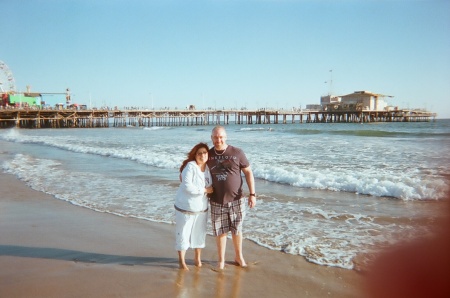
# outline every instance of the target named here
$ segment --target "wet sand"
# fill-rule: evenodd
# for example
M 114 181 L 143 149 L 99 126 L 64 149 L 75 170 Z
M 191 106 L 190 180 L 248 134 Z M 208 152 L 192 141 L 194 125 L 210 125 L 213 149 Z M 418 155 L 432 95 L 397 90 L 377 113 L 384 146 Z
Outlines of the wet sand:
M 246 240 L 244 242 L 244 254 L 249 268 L 240 268 L 230 264 L 234 257 L 231 239 L 227 243 L 227 264 L 225 270 L 218 272 L 214 270 L 216 263 L 216 248 L 214 238 L 209 236 L 202 256 L 203 268 L 193 266 L 193 250 L 187 252 L 189 271 L 179 270 L 177 256 L 174 246 L 174 225 L 163 224 L 97 212 L 56 199 L 49 195 L 33 190 L 11 175 L 0 173 L 0 297 L 287 297 L 363 297 L 364 276 L 356 271 L 318 265 L 307 262 L 304 258 L 266 249 Z

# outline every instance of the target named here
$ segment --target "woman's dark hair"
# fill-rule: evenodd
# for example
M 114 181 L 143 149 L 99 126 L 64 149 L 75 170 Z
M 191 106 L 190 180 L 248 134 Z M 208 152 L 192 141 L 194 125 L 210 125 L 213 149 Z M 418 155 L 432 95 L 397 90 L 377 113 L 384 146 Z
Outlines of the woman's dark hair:
M 190 151 L 187 155 L 187 159 L 185 159 L 180 167 L 180 173 L 182 172 L 188 162 L 196 160 L 195 158 L 196 156 L 197 151 L 201 148 L 205 148 L 208 152 L 209 148 L 208 145 L 205 143 L 201 143 L 203 142 L 196 144 Z

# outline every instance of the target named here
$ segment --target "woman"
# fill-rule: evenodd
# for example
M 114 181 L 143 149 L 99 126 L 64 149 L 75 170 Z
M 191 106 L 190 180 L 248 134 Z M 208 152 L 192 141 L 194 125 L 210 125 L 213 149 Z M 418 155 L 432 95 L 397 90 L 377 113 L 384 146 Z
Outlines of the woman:
M 205 247 L 206 231 L 208 211 L 208 200 L 207 195 L 213 192 L 211 175 L 206 163 L 208 159 L 208 145 L 205 143 L 199 143 L 191 149 L 186 160 L 184 160 L 180 168 L 180 175 L 181 183 L 177 192 L 175 201 L 176 233 L 176 248 L 179 258 L 179 268 L 189 270 L 185 262 L 185 258 L 186 250 L 190 247 L 194 249 L 195 253 L 195 265 L 201 268 L 201 249 Z

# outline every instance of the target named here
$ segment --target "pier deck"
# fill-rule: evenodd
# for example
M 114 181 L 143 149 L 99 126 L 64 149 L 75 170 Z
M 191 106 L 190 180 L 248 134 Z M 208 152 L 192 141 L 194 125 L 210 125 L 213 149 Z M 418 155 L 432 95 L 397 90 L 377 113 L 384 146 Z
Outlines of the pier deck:
M 267 124 L 306 123 L 359 123 L 382 122 L 423 122 L 434 121 L 436 117 L 435 113 L 417 110 L 373 111 L 306 111 L 270 110 L 265 109 L 255 110 L 100 110 L 96 109 L 84 110 L 67 109 L 53 110 L 25 109 L 0 109 L 0 128 L 16 127 L 21 128 L 79 128 L 141 126 L 147 127 L 156 126 L 189 126 L 227 124 L 231 123 L 240 124 Z

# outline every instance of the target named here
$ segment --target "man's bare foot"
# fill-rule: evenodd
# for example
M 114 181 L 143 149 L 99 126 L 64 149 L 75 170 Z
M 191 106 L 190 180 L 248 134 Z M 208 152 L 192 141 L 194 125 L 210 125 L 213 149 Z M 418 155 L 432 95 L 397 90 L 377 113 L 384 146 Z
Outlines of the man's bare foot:
M 189 271 L 189 269 L 186 264 L 184 264 L 180 263 L 179 265 L 179 269 L 181 269 Z

